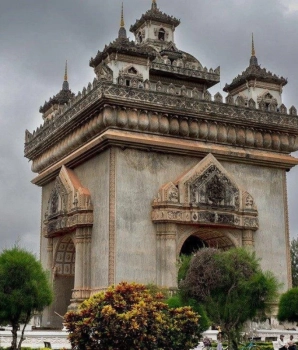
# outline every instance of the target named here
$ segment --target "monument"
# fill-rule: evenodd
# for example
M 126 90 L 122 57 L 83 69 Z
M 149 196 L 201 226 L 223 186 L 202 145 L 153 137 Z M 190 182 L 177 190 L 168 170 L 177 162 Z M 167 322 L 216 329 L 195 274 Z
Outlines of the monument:
M 289 154 L 298 149 L 298 121 L 296 108 L 292 107 L 288 110 L 282 103 L 282 90 L 288 81 L 259 66 L 253 43 L 249 67 L 223 89 L 227 94 L 225 101 L 219 92 L 212 97 L 208 89 L 220 81 L 220 68 L 208 69 L 190 54 L 178 49 L 173 34 L 180 23 L 178 19 L 161 11 L 153 0 L 150 9 L 129 28 L 136 40 L 130 41 L 127 36 L 122 10 L 121 21 L 118 37 L 89 61 L 95 73 L 94 81 L 75 96 L 69 88 L 66 68 L 62 90 L 40 108 L 44 123 L 32 133 L 25 132 L 25 156 L 32 161 L 32 170 L 36 175 L 32 182 L 42 188 L 42 196 L 40 245 L 42 265 L 50 271 L 55 291 L 55 300 L 51 308 L 44 313 L 42 324 L 53 327 L 61 325 L 61 319 L 54 313 L 63 314 L 93 294 L 123 280 L 157 284 L 169 288 L 177 288 L 177 259 L 181 253 L 189 253 L 202 245 L 224 249 L 243 246 L 255 250 L 263 268 L 273 270 L 286 290 L 291 286 L 286 174 L 298 161 Z

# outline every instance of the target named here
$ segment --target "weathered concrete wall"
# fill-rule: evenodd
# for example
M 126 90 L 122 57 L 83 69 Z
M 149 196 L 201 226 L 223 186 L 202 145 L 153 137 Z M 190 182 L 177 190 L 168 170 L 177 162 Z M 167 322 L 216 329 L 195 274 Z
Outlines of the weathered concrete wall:
M 169 181 L 174 180 L 182 173 L 194 166 L 201 159 L 196 159 L 191 157 L 177 156 L 153 152 L 149 152 L 129 149 L 122 150 L 118 149 L 116 161 L 117 192 L 116 223 L 116 255 L 117 259 L 116 268 L 116 284 L 122 280 L 133 281 L 137 281 L 143 283 L 156 283 L 156 229 L 151 219 L 152 202 L 158 191 L 160 186 Z
M 42 191 L 41 210 L 41 222 L 40 243 L 40 259 L 42 264 L 45 269 L 48 269 L 48 256 L 47 251 L 48 239 L 44 237 L 42 231 L 43 223 L 45 219 L 45 214 L 47 210 L 49 198 L 55 183 L 55 181 L 53 181 L 42 187 Z
M 75 172 L 84 187 L 88 188 L 91 194 L 91 199 L 94 209 L 93 207 L 94 222 L 92 231 L 91 258 L 91 266 L 95 267 L 90 270 L 91 276 L 91 288 L 95 289 L 97 288 L 106 287 L 108 284 L 108 266 L 109 244 L 109 164 L 110 150 L 107 150 L 80 165 L 74 169 Z
M 255 243 L 255 249 L 257 256 L 261 258 L 261 265 L 264 270 L 271 270 L 283 284 L 283 291 L 289 288 L 288 282 L 287 257 L 287 249 L 288 241 L 286 229 L 286 222 L 284 206 L 287 205 L 285 201 L 286 200 L 284 188 L 284 170 L 266 167 L 259 167 L 247 164 L 220 162 L 233 176 L 240 185 L 252 195 L 258 208 L 259 218 L 259 229 L 254 233 Z
M 117 169 L 117 199 L 116 216 L 117 220 L 116 227 L 117 231 L 116 246 L 116 282 L 123 280 L 135 281 L 147 283 L 156 281 L 156 228 L 151 220 L 152 201 L 156 195 L 160 186 L 170 181 L 174 181 L 181 175 L 197 164 L 201 159 L 176 155 L 171 155 L 127 149 L 123 151 L 118 148 L 116 165 Z M 262 268 L 266 270 L 272 270 L 284 285 L 284 289 L 288 289 L 287 250 L 287 238 L 284 207 L 284 170 L 238 163 L 220 162 L 234 178 L 240 186 L 252 195 L 258 208 L 259 216 L 259 229 L 254 233 L 255 243 L 255 250 L 258 257 L 262 258 L 261 263 Z

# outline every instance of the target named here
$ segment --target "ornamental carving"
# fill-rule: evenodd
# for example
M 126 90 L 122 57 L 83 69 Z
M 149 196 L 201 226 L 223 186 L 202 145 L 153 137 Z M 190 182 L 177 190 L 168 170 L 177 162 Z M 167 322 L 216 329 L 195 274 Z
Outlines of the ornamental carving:
M 236 146 L 278 151 L 290 153 L 298 150 L 298 139 L 297 135 L 298 125 L 297 111 L 293 106 L 289 110 L 289 114 L 281 114 L 287 111 L 284 106 L 277 111 L 268 111 L 266 105 L 257 110 L 253 106 L 243 107 L 209 101 L 208 91 L 202 96 L 203 92 L 194 90 L 193 97 L 167 93 L 167 85 L 146 81 L 146 89 L 142 83 L 135 88 L 110 83 L 95 79 L 92 85 L 85 89 L 72 100 L 50 120 L 48 119 L 33 133 L 26 131 L 25 156 L 32 161 L 32 171 L 39 173 L 83 145 L 108 128 L 126 129 L 133 129 L 139 132 L 145 132 L 140 116 L 147 114 L 150 126 L 156 123 L 161 124 L 155 127 L 150 127 L 150 132 L 156 134 L 172 134 L 170 121 L 174 115 L 178 117 L 179 128 L 174 132 L 180 138 L 216 142 L 223 144 Z M 123 109 L 123 101 L 134 109 L 137 103 L 146 103 L 148 107 L 145 112 L 138 111 L 138 119 L 131 123 L 128 115 L 125 122 L 118 123 L 118 115 Z M 114 115 L 107 124 L 102 117 L 105 108 L 102 104 L 108 99 L 117 101 L 113 107 Z M 167 108 L 167 115 L 155 121 L 156 107 Z M 185 118 L 192 112 L 192 122 L 186 123 Z M 89 113 L 84 113 L 89 109 L 100 104 L 99 108 Z M 248 122 L 251 128 L 239 128 L 239 124 L 248 126 Z M 245 130 L 245 138 L 241 133 Z M 164 124 L 165 118 L 169 120 Z
M 246 191 L 241 188 L 234 179 L 215 158 L 212 154 L 208 154 L 204 159 L 182 176 L 175 181 L 166 184 L 162 186 L 153 202 L 152 221 L 158 223 L 200 224 L 200 225 L 225 227 L 255 230 L 258 228 L 258 213 L 256 205 L 252 196 Z
M 95 70 L 95 72 L 97 76 L 98 79 L 101 80 L 112 82 L 113 80 L 113 71 L 104 63 L 100 64 Z
M 215 165 L 211 165 L 202 175 L 197 177 L 189 186 L 190 196 L 190 201 L 193 205 L 204 206 L 208 206 L 229 208 L 234 209 L 239 207 L 239 192 L 235 186 L 231 182 Z
M 44 223 L 43 232 L 46 237 L 51 237 L 62 233 L 71 231 L 78 227 L 91 226 L 93 225 L 93 210 L 90 193 L 88 189 L 83 187 L 74 172 L 64 166 L 62 166 L 61 170 L 56 180 L 48 201 L 48 205 L 44 217 Z

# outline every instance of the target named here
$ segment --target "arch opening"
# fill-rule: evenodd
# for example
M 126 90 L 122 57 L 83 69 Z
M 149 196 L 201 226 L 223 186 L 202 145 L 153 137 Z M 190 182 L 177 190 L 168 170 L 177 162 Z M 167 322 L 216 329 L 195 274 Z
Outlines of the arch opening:
M 76 255 L 75 246 L 70 234 L 62 238 L 57 245 L 56 252 L 54 258 L 54 269 L 53 284 L 54 294 L 53 311 L 59 315 L 63 315 L 67 312 L 70 301 L 72 296 L 72 292 L 74 288 L 75 268 L 75 259 Z M 62 320 L 58 316 L 54 323 L 60 323 L 61 325 Z
M 165 41 L 165 30 L 162 28 L 161 28 L 158 33 L 158 39 L 161 41 Z
M 197 250 L 201 248 L 206 247 L 206 243 L 197 236 L 195 235 L 191 235 L 185 240 L 180 251 L 180 256 L 183 255 L 190 255 L 197 251 Z
M 180 230 L 180 237 L 179 242 L 177 248 L 177 255 L 179 256 L 183 254 L 188 255 L 192 254 L 195 251 L 204 247 L 217 248 L 215 249 L 227 250 L 234 247 L 241 246 L 242 236 L 242 230 L 230 230 L 222 228 L 204 227 L 196 228 L 192 226 L 183 226 Z

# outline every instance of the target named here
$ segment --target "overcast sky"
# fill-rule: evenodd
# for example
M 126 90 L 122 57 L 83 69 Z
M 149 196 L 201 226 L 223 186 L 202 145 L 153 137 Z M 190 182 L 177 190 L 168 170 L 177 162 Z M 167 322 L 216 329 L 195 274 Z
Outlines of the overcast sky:
M 40 212 L 41 189 L 29 183 L 35 175 L 31 171 L 31 164 L 23 156 L 24 137 L 25 129 L 32 131 L 43 122 L 38 109 L 43 103 L 60 90 L 63 80 L 65 59 L 68 59 L 70 88 L 76 93 L 94 79 L 93 69 L 89 67 L 89 59 L 117 36 L 119 27 L 121 4 L 121 0 L 0 0 L 0 189 L 1 199 L 0 248 L 10 247 L 16 242 L 38 254 L 39 250 Z M 194 55 L 205 66 L 215 68 L 221 65 L 221 82 L 211 92 L 222 91 L 223 87 L 248 66 L 251 49 L 251 33 L 254 32 L 256 54 L 260 64 L 274 73 L 288 78 L 289 84 L 284 88 L 283 101 L 287 107 L 294 105 L 298 106 L 298 72 L 297 68 L 298 46 L 298 0 L 157 0 L 158 6 L 161 10 L 180 19 L 182 24 L 176 29 L 175 40 L 178 48 Z M 298 237 L 298 217 L 297 212 L 298 194 L 297 181 L 298 167 L 288 172 L 288 188 L 291 237 Z M 129 28 L 151 5 L 151 0 L 124 0 L 124 10 L 126 28 L 129 34 Z

